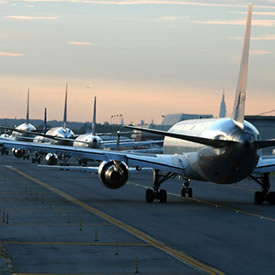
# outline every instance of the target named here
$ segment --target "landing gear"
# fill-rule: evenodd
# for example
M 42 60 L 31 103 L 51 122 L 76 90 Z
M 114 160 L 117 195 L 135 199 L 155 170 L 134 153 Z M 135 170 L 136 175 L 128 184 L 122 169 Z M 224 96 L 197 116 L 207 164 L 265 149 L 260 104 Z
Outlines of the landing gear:
M 23 156 L 23 160 L 27 159 L 28 161 L 30 157 L 28 154 Z
M 78 161 L 80 166 L 87 167 L 87 160 L 78 159 L 80 160 Z
M 191 198 L 193 194 L 192 189 L 193 188 L 189 187 L 190 183 L 190 179 L 185 179 L 181 192 L 181 196 L 184 197 L 187 195 Z
M 1 155 L 8 155 L 9 152 L 7 148 L 2 147 L 1 150 Z
M 154 193 L 152 189 L 147 189 L 146 192 L 146 202 L 151 203 L 153 202 L 154 198 Z
M 170 172 L 166 174 L 160 174 L 160 171 L 158 170 L 153 170 L 153 189 L 147 189 L 146 192 L 146 202 L 151 203 L 156 199 L 160 201 L 160 203 L 166 203 L 167 201 L 167 194 L 166 190 L 162 189 L 160 189 L 160 185 L 167 180 L 176 176 L 175 174 Z
M 40 164 L 41 162 L 41 155 L 40 154 L 36 152 L 34 157 L 32 158 L 32 162 L 33 164 L 36 163 Z
M 260 205 L 261 205 L 266 201 L 270 204 L 275 204 L 275 192 L 270 192 L 269 190 L 270 188 L 269 173 L 265 173 L 260 177 L 255 177 L 251 175 L 250 177 L 260 185 L 261 185 L 262 189 L 262 191 L 256 191 L 255 193 L 254 200 L 255 204 Z
M 69 163 L 68 162 L 70 158 L 70 156 L 66 155 L 59 155 L 58 158 L 59 159 L 63 162 L 60 163 L 61 166 L 69 166 Z

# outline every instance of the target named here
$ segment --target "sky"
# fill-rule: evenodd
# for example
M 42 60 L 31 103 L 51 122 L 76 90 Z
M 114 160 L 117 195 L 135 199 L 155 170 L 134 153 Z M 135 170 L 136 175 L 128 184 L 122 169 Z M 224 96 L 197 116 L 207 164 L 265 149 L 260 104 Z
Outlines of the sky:
M 160 123 L 163 115 L 173 113 L 193 113 L 218 115 L 223 89 L 229 116 L 231 111 L 237 84 L 248 1 L 220 0 L 193 1 L 171 0 L 4 0 L 0 0 L 0 91 L 1 95 L 0 108 L 0 118 L 25 118 L 27 91 L 30 87 L 30 117 L 34 119 L 43 119 L 44 107 L 48 108 L 48 119 L 62 120 L 65 86 L 68 81 L 68 121 L 88 121 L 92 120 L 93 97 L 97 96 L 97 119 L 99 123 L 110 122 L 113 115 L 123 114 L 125 123 L 151 122 Z M 253 115 L 275 109 L 275 0 L 254 0 L 246 110 L 246 114 Z

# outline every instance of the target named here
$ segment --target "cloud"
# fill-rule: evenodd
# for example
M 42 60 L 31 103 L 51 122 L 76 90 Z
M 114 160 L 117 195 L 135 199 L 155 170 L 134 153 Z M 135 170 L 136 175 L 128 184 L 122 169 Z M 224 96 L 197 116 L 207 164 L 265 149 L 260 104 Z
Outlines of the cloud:
M 247 7 L 247 5 L 241 5 L 222 3 L 214 3 L 195 1 L 190 1 L 174 0 L 168 1 L 170 0 L 126 0 L 122 1 L 116 0 L 22 0 L 25 2 L 48 2 L 79 3 L 89 4 L 110 5 L 185 5 L 192 6 L 213 7 Z
M 77 46 L 91 46 L 95 44 L 89 42 L 75 41 L 70 41 L 68 42 L 67 43 L 67 44 Z
M 250 53 L 250 55 L 268 55 L 272 54 L 272 51 L 264 50 L 251 50 Z
M 192 21 L 195 23 L 200 24 L 204 24 L 221 25 L 245 25 L 246 21 L 244 20 L 210 20 L 208 21 Z M 275 26 L 275 20 L 252 20 L 252 26 L 256 26 L 269 27 Z
M 7 52 L 0 52 L 0 56 L 16 57 L 20 57 L 25 55 L 23 53 L 19 53 Z
M 275 34 L 271 34 L 269 35 L 257 36 L 250 38 L 253 40 L 260 41 L 264 41 L 269 40 L 267 41 L 275 40 Z
M 214 2 L 210 2 L 194 1 L 174 0 L 168 1 L 170 0 L 121 0 L 123 1 L 115 0 L 22 0 L 20 1 L 27 2 L 34 2 L 36 3 L 43 2 L 71 3 L 81 3 L 85 4 L 108 5 L 182 5 L 189 6 L 212 7 L 222 7 L 243 8 L 247 8 L 246 4 L 242 5 L 240 4 L 221 3 L 220 1 Z M 270 9 L 275 9 L 275 6 L 265 5 L 254 5 L 255 8 Z M 275 3 L 272 0 L 268 2 L 271 3 Z
M 58 16 L 41 17 L 37 16 L 7 16 L 7 18 L 17 20 L 55 20 L 59 18 Z
M 191 17 L 187 16 L 165 16 L 161 17 L 155 20 L 158 21 L 171 21 L 169 22 L 174 21 L 186 21 Z
M 261 12 L 253 11 L 253 16 L 256 15 L 262 15 L 271 16 L 275 16 L 275 12 Z M 232 13 L 237 14 L 241 14 L 245 15 L 248 13 L 244 11 L 232 11 Z

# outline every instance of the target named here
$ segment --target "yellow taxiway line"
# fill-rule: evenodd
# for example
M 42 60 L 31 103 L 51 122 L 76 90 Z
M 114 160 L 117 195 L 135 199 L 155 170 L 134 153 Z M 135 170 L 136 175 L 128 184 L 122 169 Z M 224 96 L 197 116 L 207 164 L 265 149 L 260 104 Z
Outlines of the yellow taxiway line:
M 165 244 L 159 241 L 139 230 L 109 215 L 108 215 L 101 211 L 93 207 L 88 205 L 56 188 L 43 182 L 42 181 L 27 174 L 22 171 L 11 166 L 7 166 L 8 168 L 24 177 L 33 182 L 38 184 L 43 187 L 55 193 L 73 203 L 92 213 L 105 220 L 119 227 L 137 237 L 145 242 L 150 245 L 160 250 L 195 269 L 206 272 L 207 274 L 216 275 L 220 275 L 224 273 L 195 259 L 187 255 L 180 251 L 178 251 L 169 247 Z
M 12 275 L 64 275 L 64 273 L 12 273 Z M 110 273 L 78 273 L 80 274 L 75 273 L 69 274 L 71 273 L 66 273 L 66 275 L 110 275 Z M 119 275 L 119 273 L 112 273 L 112 275 Z
M 4 244 L 11 245 L 55 245 L 82 246 L 138 246 L 150 247 L 152 246 L 147 243 L 109 243 L 91 242 L 48 242 L 35 242 L 27 241 L 23 242 L 17 241 L 3 241 Z

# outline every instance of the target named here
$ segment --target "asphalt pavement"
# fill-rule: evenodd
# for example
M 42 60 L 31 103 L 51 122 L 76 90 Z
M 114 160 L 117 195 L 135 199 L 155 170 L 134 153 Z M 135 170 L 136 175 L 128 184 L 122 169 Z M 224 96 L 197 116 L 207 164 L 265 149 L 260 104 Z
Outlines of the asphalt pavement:
M 183 198 L 179 196 L 182 182 L 178 179 L 169 180 L 161 186 L 168 191 L 168 201 L 165 205 L 158 202 L 145 203 L 145 189 L 151 186 L 152 176 L 148 171 L 130 176 L 128 184 L 117 190 L 109 190 L 100 183 L 97 175 L 73 171 L 64 171 L 38 167 L 27 160 L 16 159 L 12 156 L 0 156 L 0 241 L 0 266 L 6 274 L 14 273 L 21 274 L 185 274 L 274 274 L 275 266 L 275 206 L 266 204 L 262 205 L 254 205 L 254 192 L 260 188 L 253 181 L 245 180 L 237 184 L 224 186 L 210 183 L 192 182 L 193 198 Z M 275 190 L 275 178 L 271 176 L 271 189 Z

